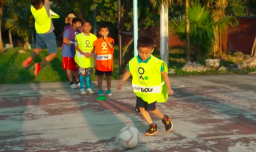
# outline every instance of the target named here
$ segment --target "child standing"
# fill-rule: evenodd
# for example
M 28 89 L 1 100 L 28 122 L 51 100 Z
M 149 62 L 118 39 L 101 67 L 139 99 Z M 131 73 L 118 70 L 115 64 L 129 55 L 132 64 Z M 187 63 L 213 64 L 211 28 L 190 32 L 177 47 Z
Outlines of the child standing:
M 100 25 L 99 29 L 99 33 L 101 37 L 97 39 L 94 43 L 95 47 L 95 56 L 96 54 L 95 61 L 96 65 L 95 68 L 96 70 L 95 75 L 99 76 L 98 77 L 98 86 L 99 90 L 98 95 L 101 96 L 103 95 L 102 84 L 103 75 L 105 74 L 107 81 L 107 95 L 112 95 L 110 88 L 111 88 L 111 77 L 113 69 L 113 61 L 114 43 L 114 39 L 109 37 L 108 38 L 109 31 L 108 27 L 105 25 Z
M 158 59 L 151 54 L 154 50 L 153 46 L 154 42 L 151 38 L 147 37 L 140 37 L 138 40 L 138 44 L 137 46 L 139 55 L 135 57 L 129 61 L 129 65 L 127 67 L 127 71 L 118 85 L 118 89 L 120 90 L 124 82 L 132 75 L 132 84 L 134 92 L 137 97 L 136 104 L 136 108 L 140 110 L 140 112 L 149 125 L 149 129 L 144 134 L 150 136 L 157 133 L 157 126 L 152 120 L 149 114 L 149 112 L 154 114 L 160 118 L 165 126 L 167 132 L 171 131 L 173 127 L 173 124 L 170 117 L 162 113 L 156 106 L 156 102 L 167 102 L 168 94 L 172 95 L 173 91 L 171 88 L 169 80 L 167 73 L 167 67 L 164 61 Z
M 75 36 L 79 33 L 80 33 L 79 29 L 81 26 L 81 20 L 77 18 L 74 18 L 72 21 L 72 26 L 71 28 L 67 28 L 64 32 L 63 41 L 63 46 L 62 51 L 61 53 L 63 58 L 62 63 L 63 69 L 66 70 L 67 76 L 70 82 L 70 87 L 74 89 L 75 87 L 76 89 L 78 84 L 79 86 L 79 76 L 77 66 L 74 59 L 75 53 L 75 44 L 74 46 L 75 40 Z M 73 75 L 75 79 L 75 83 L 73 80 Z
M 94 34 L 90 33 L 92 27 L 90 22 L 88 21 L 86 21 L 82 23 L 83 28 L 83 32 L 76 35 L 76 39 L 75 37 L 76 42 L 75 47 L 76 50 L 75 59 L 76 64 L 77 62 L 79 74 L 80 88 L 80 93 L 83 95 L 88 94 L 86 93 L 92 94 L 94 93 L 91 88 L 91 77 L 92 69 L 94 66 L 94 55 L 92 54 L 94 49 L 94 42 L 97 38 Z M 86 81 L 87 91 L 84 90 L 84 78 Z

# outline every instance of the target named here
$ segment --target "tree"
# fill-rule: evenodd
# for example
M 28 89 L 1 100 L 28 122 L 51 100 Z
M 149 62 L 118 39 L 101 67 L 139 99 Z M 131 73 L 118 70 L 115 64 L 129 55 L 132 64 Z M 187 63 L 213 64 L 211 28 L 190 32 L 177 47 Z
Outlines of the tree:
M 1 24 L 2 26 L 2 22 L 3 10 L 4 4 L 8 4 L 12 3 L 12 0 L 0 0 L 0 49 L 0 53 L 3 53 L 4 52 L 4 48 L 2 38 L 2 32 L 1 34 L 2 29 L 1 28 L 2 28 Z
M 227 16 L 234 16 L 234 17 L 246 15 L 246 11 L 248 4 L 248 2 L 251 0 L 200 0 L 201 3 L 206 5 L 206 6 L 212 10 L 212 15 L 215 21 L 221 20 L 223 18 Z M 215 27 L 214 34 L 215 34 L 214 43 L 214 51 L 217 56 L 221 56 L 223 53 L 224 52 L 225 54 L 227 47 L 227 42 L 228 28 L 226 27 L 225 29 L 221 30 L 217 27 Z
M 224 17 L 216 21 L 212 15 L 212 11 L 210 11 L 207 7 L 202 5 L 199 3 L 194 3 L 188 10 L 188 16 L 190 23 L 190 35 L 191 45 L 194 51 L 194 55 L 200 57 L 208 57 L 213 55 L 212 49 L 211 49 L 214 45 L 214 39 L 215 37 L 214 32 L 217 27 L 221 32 L 228 24 L 233 25 L 234 25 L 232 21 L 233 17 Z M 186 20 L 184 16 L 183 18 L 179 19 L 176 18 L 172 20 L 173 25 L 176 33 L 179 34 L 181 40 L 185 40 L 186 38 Z
M 9 15 L 5 23 L 5 28 L 12 32 L 17 34 L 23 38 L 25 43 L 24 45 L 24 49 L 27 50 L 29 49 L 29 36 L 31 33 L 33 27 L 34 21 L 33 17 L 30 11 L 29 5 L 25 3 L 19 3 L 13 2 L 12 6 L 11 4 L 11 8 L 9 11 Z
M 191 53 L 190 48 L 190 34 L 189 36 L 190 30 L 189 15 L 189 0 L 186 0 L 185 9 L 185 13 L 186 11 L 185 15 L 186 29 L 185 31 L 186 35 L 186 50 L 187 62 L 191 62 L 191 58 L 190 57 Z

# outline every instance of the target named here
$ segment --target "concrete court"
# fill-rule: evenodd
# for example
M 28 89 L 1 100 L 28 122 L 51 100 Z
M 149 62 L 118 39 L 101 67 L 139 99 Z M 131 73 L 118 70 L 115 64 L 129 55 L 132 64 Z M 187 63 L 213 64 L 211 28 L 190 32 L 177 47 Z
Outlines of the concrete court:
M 168 102 L 157 106 L 166 114 L 172 116 L 174 127 L 172 132 L 166 133 L 163 125 L 157 117 L 152 117 L 158 125 L 159 131 L 157 135 L 153 137 L 147 137 L 143 135 L 148 126 L 143 120 L 141 116 L 134 112 L 135 97 L 131 89 L 131 85 L 129 82 L 124 86 L 122 91 L 116 91 L 117 81 L 113 81 L 113 91 L 114 95 L 106 101 L 96 101 L 96 95 L 90 95 L 80 96 L 78 89 L 74 90 L 70 89 L 67 83 L 18 84 L 12 85 L 0 85 L 0 151 L 29 151 L 60 152 L 58 151 L 111 152 L 127 151 L 134 152 L 145 152 L 149 151 L 156 152 L 164 151 L 169 152 L 256 152 L 256 75 L 223 75 L 219 76 L 205 76 L 171 77 L 172 86 L 175 92 L 174 96 L 170 97 Z M 132 150 L 123 149 L 116 141 L 116 137 L 120 129 L 126 125 L 133 125 L 138 128 L 141 133 L 141 141 L 138 147 Z

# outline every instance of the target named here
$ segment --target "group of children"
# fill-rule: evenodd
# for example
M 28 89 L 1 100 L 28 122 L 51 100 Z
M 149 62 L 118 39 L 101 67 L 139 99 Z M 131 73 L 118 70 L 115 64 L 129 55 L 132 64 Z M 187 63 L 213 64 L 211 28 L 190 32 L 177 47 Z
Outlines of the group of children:
M 113 38 L 108 37 L 109 31 L 107 25 L 99 25 L 99 31 L 100 37 L 98 38 L 90 32 L 92 27 L 91 23 L 88 21 L 81 21 L 80 19 L 73 17 L 71 25 L 64 30 L 63 41 L 63 47 L 62 51 L 63 61 L 63 69 L 65 69 L 70 82 L 70 87 L 73 88 L 80 87 L 80 92 L 82 95 L 87 94 L 92 94 L 94 93 L 91 88 L 91 76 L 94 66 L 95 68 L 95 73 L 98 77 L 98 89 L 99 87 L 98 95 L 103 96 L 102 83 L 103 75 L 105 75 L 107 80 L 107 95 L 112 95 L 110 88 L 111 88 L 111 77 L 113 69 L 113 62 L 114 42 Z M 84 88 L 84 81 L 86 85 L 86 91 Z M 73 82 L 73 75 L 75 78 L 75 82 Z M 79 30 L 82 26 L 82 32 Z
M 98 38 L 90 32 L 92 27 L 89 21 L 82 22 L 80 19 L 73 17 L 73 19 L 68 21 L 70 25 L 66 27 L 64 32 L 62 53 L 63 59 L 63 69 L 67 70 L 67 74 L 72 88 L 80 87 L 81 94 L 92 93 L 90 80 L 91 78 L 92 70 L 95 66 L 95 73 L 98 77 L 99 95 L 103 95 L 102 86 L 102 78 L 105 73 L 107 80 L 107 95 L 111 95 L 111 77 L 113 69 L 113 61 L 114 41 L 112 38 L 108 37 L 109 31 L 107 26 L 103 25 L 99 26 L 99 31 L 100 37 Z M 139 55 L 130 60 L 126 72 L 118 85 L 118 89 L 121 90 L 123 83 L 132 75 L 132 86 L 137 99 L 135 108 L 143 117 L 149 125 L 149 129 L 145 133 L 145 135 L 155 135 L 157 132 L 157 125 L 152 120 L 149 114 L 149 112 L 159 117 L 164 125 L 167 132 L 171 131 L 173 127 L 173 124 L 170 117 L 162 113 L 156 106 L 156 102 L 167 102 L 168 96 L 173 94 L 167 73 L 167 66 L 165 62 L 153 56 L 154 46 L 153 47 L 154 41 L 149 37 L 143 36 L 138 39 L 137 47 Z M 48 47 L 49 54 L 40 64 L 36 62 L 34 73 L 36 77 L 42 67 L 53 59 L 56 55 L 57 47 L 54 33 L 53 32 L 54 27 L 51 20 L 49 0 L 45 0 L 44 4 L 39 0 L 31 0 L 31 11 L 35 19 L 35 27 L 37 32 L 36 37 L 36 47 L 29 57 L 23 62 L 23 67 L 27 67 L 38 53 L 42 50 L 45 45 Z M 84 90 L 84 80 L 86 83 L 87 91 Z M 73 75 L 75 78 L 75 82 L 73 82 Z

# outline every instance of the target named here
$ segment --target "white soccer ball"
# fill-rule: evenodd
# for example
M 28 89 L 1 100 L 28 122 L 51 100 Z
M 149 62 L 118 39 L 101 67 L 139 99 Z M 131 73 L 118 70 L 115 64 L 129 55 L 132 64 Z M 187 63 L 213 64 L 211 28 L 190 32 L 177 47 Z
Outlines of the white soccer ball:
M 132 126 L 127 126 L 123 127 L 120 131 L 119 135 L 118 140 L 121 145 L 126 148 L 135 148 L 139 143 L 139 133 L 138 129 Z

